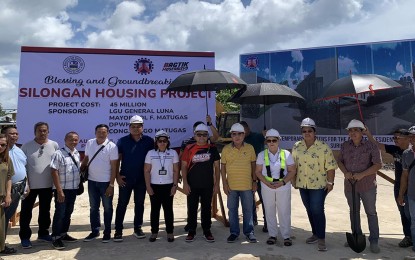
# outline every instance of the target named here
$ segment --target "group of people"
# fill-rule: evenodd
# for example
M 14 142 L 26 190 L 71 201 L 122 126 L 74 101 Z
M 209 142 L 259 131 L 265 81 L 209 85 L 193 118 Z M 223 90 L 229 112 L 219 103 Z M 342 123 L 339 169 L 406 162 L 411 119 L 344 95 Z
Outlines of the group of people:
M 103 123 L 95 127 L 95 137 L 86 143 L 85 155 L 82 161 L 76 147 L 79 141 L 79 135 L 72 131 L 67 133 L 64 138 L 65 145 L 60 148 L 57 143 L 48 138 L 49 126 L 45 121 L 34 124 L 34 140 L 17 147 L 18 133 L 15 127 L 4 128 L 0 137 L 0 195 L 2 203 L 0 210 L 0 254 L 13 254 L 17 250 L 5 245 L 7 224 L 22 198 L 19 234 L 23 248 L 32 248 L 30 225 L 34 203 L 39 197 L 38 240 L 52 242 L 54 249 L 64 249 L 66 243 L 76 242 L 77 239 L 68 234 L 72 214 L 77 196 L 80 192 L 81 172 L 88 171 L 88 192 L 90 207 L 90 234 L 82 240 L 87 243 L 99 237 L 101 227 L 100 204 L 104 205 L 102 243 L 110 242 L 115 180 L 119 188 L 113 242 L 123 242 L 124 217 L 133 191 L 134 193 L 134 237 L 141 239 L 147 236 L 142 230 L 145 198 L 147 192 L 151 203 L 150 217 L 151 229 L 150 242 L 158 241 L 160 210 L 163 206 L 167 242 L 174 242 L 174 223 L 173 200 L 181 178 L 183 183 L 183 191 L 187 196 L 187 209 L 186 242 L 193 242 L 196 236 L 198 207 L 200 202 L 203 237 L 208 242 L 215 242 L 211 229 L 211 207 L 213 195 L 220 192 L 220 181 L 227 198 L 230 232 L 227 242 L 232 243 L 238 240 L 241 232 L 239 222 L 239 203 L 242 205 L 243 221 L 242 232 L 248 242 L 257 243 L 253 228 L 257 222 L 255 196 L 257 190 L 263 204 L 264 224 L 263 231 L 269 234 L 266 244 L 275 245 L 280 232 L 284 246 L 291 246 L 291 187 L 298 188 L 311 225 L 311 236 L 304 241 L 309 244 L 316 243 L 319 251 L 327 251 L 325 240 L 326 220 L 324 207 L 326 197 L 333 188 L 336 168 L 340 168 L 344 175 L 345 196 L 350 208 L 351 231 L 361 234 L 360 216 L 360 204 L 361 200 L 368 218 L 370 250 L 374 253 L 381 252 L 378 245 L 379 229 L 376 207 L 376 174 L 382 165 L 380 150 L 392 154 L 395 159 L 395 194 L 405 236 L 398 246 L 405 247 L 413 246 L 412 238 L 415 234 L 415 181 L 414 174 L 415 128 L 395 130 L 394 137 L 395 145 L 387 145 L 377 142 L 363 123 L 358 120 L 351 120 L 347 128 L 350 139 L 342 144 L 337 159 L 328 145 L 317 138 L 317 127 L 313 119 L 305 118 L 300 125 L 302 140 L 295 143 L 291 152 L 280 147 L 281 136 L 276 129 L 270 129 L 262 134 L 251 132 L 246 122 L 235 123 L 230 129 L 231 143 L 225 146 L 220 154 L 214 143 L 218 139 L 218 134 L 208 115 L 205 123 L 197 121 L 193 127 L 193 136 L 183 143 L 179 154 L 170 147 L 170 135 L 163 130 L 158 131 L 153 138 L 144 134 L 144 119 L 136 114 L 129 121 L 129 134 L 119 139 L 116 144 L 108 139 L 109 127 Z M 13 184 L 25 182 L 27 175 L 27 184 L 24 194 L 12 191 Z M 55 209 L 52 223 L 50 211 L 52 197 L 54 201 Z M 354 213 L 353 196 L 358 203 Z M 48 231 L 52 224 L 52 234 Z

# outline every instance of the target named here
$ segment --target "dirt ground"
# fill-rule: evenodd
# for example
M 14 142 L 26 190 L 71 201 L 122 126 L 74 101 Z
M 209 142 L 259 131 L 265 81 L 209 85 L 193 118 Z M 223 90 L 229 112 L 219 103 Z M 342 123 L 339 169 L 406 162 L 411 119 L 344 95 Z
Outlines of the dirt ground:
M 89 259 L 224 259 L 279 259 L 283 260 L 318 259 L 402 259 L 407 255 L 413 254 L 411 248 L 399 248 L 397 244 L 403 237 L 399 214 L 393 196 L 393 185 L 378 177 L 378 187 L 377 208 L 381 237 L 379 243 L 381 250 L 379 254 L 372 254 L 368 247 L 361 253 L 355 253 L 349 248 L 343 246 L 346 239 L 345 233 L 350 231 L 349 211 L 343 192 L 343 175 L 337 170 L 334 189 L 329 195 L 326 202 L 327 232 L 326 236 L 327 252 L 318 252 L 316 244 L 309 245 L 305 243 L 305 239 L 310 236 L 310 228 L 307 216 L 299 194 L 299 190 L 292 189 L 292 225 L 293 247 L 284 247 L 279 237 L 277 245 L 269 245 L 265 244 L 268 234 L 262 232 L 262 210 L 258 209 L 259 225 L 254 228 L 259 242 L 251 245 L 241 235 L 237 243 L 230 244 L 225 241 L 230 231 L 222 223 L 213 219 L 212 232 L 217 242 L 208 243 L 203 239 L 200 225 L 198 229 L 198 233 L 195 241 L 191 243 L 185 243 L 186 233 L 183 229 L 186 218 L 186 202 L 185 195 L 178 193 L 174 200 L 175 226 L 175 240 L 172 244 L 167 242 L 163 220 L 161 220 L 161 229 L 158 240 L 153 243 L 148 241 L 150 230 L 149 216 L 150 212 L 149 198 L 146 199 L 143 230 L 147 235 L 147 239 L 136 239 L 133 235 L 133 204 L 131 200 L 125 219 L 124 241 L 120 243 L 112 242 L 102 243 L 100 239 L 89 242 L 81 241 L 90 233 L 88 195 L 85 193 L 78 197 L 69 234 L 80 239 L 77 243 L 66 244 L 66 249 L 58 251 L 54 249 L 50 243 L 44 243 L 36 242 L 37 232 L 37 208 L 33 211 L 32 228 L 33 249 L 22 249 L 18 235 L 18 226 L 12 228 L 6 242 L 18 250 L 18 254 L 11 256 L 1 256 L 5 259 Z M 362 217 L 362 228 L 368 237 L 367 219 L 363 212 Z M 115 209 L 118 197 L 116 188 L 113 223 L 115 218 Z M 393 172 L 387 171 L 388 175 L 393 177 Z M 223 195 L 225 202 L 226 211 L 226 195 Z

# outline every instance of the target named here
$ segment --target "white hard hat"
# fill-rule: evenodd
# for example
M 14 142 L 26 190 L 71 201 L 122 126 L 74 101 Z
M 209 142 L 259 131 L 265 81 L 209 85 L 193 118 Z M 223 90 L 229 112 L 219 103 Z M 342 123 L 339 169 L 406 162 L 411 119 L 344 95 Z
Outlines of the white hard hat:
M 130 122 L 130 124 L 143 124 L 143 120 L 142 117 L 141 117 L 137 115 L 133 115 L 135 116 L 131 117 Z
M 245 131 L 243 126 L 239 123 L 234 123 L 236 124 L 233 124 L 230 130 L 230 132 L 239 132 L 244 133 Z
M 197 125 L 194 131 L 194 133 L 199 132 L 208 132 L 208 128 L 204 123 L 200 123 L 202 124 Z
M 268 137 L 275 137 L 280 138 L 280 135 L 278 131 L 274 129 L 271 129 L 266 132 L 266 137 L 265 135 L 266 139 Z
M 415 126 L 413 126 L 409 128 L 408 131 L 410 134 L 415 134 Z
M 352 128 L 359 128 L 363 130 L 367 130 L 366 129 L 364 125 L 361 121 L 354 119 L 350 121 L 346 129 L 347 130 L 351 129 Z
M 165 138 L 169 139 L 169 136 L 167 132 L 163 130 L 158 130 L 160 131 L 156 132 L 155 137 L 157 139 L 161 137 L 167 137 Z
M 300 126 L 303 127 L 313 127 L 315 128 L 316 126 L 315 121 L 310 118 L 306 117 L 308 118 L 303 119 Z

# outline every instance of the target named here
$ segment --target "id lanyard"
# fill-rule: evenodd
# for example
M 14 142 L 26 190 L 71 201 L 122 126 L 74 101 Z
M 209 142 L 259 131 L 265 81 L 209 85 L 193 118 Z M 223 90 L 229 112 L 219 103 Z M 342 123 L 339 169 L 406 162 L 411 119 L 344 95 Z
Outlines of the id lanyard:
M 163 159 L 163 163 L 161 157 L 162 157 L 159 152 L 158 150 L 157 152 L 159 157 L 161 168 L 161 170 L 159 170 L 159 175 L 166 175 L 167 173 L 167 169 L 166 171 L 164 167 L 165 163 L 166 157 L 166 152 L 164 152 Z

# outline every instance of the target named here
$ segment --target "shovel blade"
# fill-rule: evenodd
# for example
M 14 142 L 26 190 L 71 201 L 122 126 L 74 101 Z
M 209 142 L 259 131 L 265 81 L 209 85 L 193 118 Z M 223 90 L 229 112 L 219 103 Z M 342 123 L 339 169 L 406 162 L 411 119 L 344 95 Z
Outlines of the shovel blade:
M 365 250 L 366 246 L 366 240 L 365 235 L 361 234 L 353 233 L 346 233 L 347 241 L 351 249 L 357 253 L 359 253 Z

